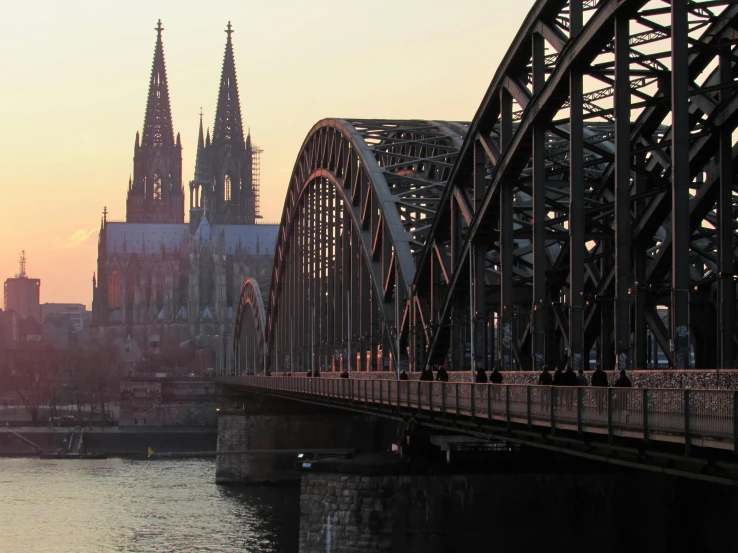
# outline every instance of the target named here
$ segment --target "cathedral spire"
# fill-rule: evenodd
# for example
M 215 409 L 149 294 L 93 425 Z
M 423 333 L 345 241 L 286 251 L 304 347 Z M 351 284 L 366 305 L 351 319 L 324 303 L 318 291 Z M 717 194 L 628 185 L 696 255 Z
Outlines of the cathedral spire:
M 154 56 L 146 112 L 143 130 L 142 147 L 171 146 L 174 141 L 171 112 L 162 39 L 163 28 L 159 19 L 156 29 L 157 37 Z
M 231 35 L 234 31 L 229 20 L 226 31 L 227 39 L 221 77 L 213 135 L 213 144 L 218 146 L 222 144 L 228 147 L 235 146 L 244 149 L 244 137 L 236 76 L 236 72 Z
M 198 143 L 196 156 L 195 175 L 195 180 L 205 178 L 207 183 L 207 169 L 205 147 L 205 143 L 203 133 L 203 113 L 201 107 L 200 114 L 200 118 L 198 138 Z
M 128 222 L 151 222 L 182 223 L 184 219 L 184 194 L 181 182 L 181 144 L 179 134 L 176 139 L 173 131 L 170 102 L 163 49 L 162 36 L 163 28 L 159 19 L 156 29 L 157 35 L 143 130 L 140 139 L 137 133 L 134 155 L 134 164 L 133 177 L 129 185 L 126 216 Z
M 198 144 L 198 152 L 204 148 L 203 122 L 203 117 L 202 106 L 199 113 L 200 119 L 199 123 Z

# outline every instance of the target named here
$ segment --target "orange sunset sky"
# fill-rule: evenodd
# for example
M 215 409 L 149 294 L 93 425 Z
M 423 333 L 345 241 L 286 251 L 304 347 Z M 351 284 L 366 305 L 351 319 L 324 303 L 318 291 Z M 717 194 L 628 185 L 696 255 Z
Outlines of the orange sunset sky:
M 174 129 L 182 135 L 184 186 L 193 176 L 200 106 L 207 126 L 212 127 L 228 21 L 234 25 L 233 37 L 243 120 L 262 153 L 261 212 L 265 221 L 279 222 L 285 192 L 297 152 L 312 124 L 325 117 L 404 118 L 471 120 L 501 58 L 534 1 L 470 0 L 376 0 L 372 2 L 333 0 L 250 2 L 131 1 L 122 3 L 41 0 L 33 3 L 7 2 L 0 21 L 0 122 L 0 185 L 2 192 L 0 226 L 0 277 L 16 274 L 21 250 L 27 251 L 29 276 L 42 279 L 41 301 L 91 303 L 91 279 L 96 267 L 97 237 L 102 209 L 107 206 L 111 219 L 124 219 L 126 194 L 136 131 L 141 130 L 156 36 L 155 23 L 161 17 Z

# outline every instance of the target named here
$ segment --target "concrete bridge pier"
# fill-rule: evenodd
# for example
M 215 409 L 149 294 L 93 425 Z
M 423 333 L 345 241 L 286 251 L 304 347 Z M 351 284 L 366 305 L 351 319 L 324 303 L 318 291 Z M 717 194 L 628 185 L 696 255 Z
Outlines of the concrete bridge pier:
M 294 453 L 247 454 L 247 452 L 257 450 L 275 450 L 352 449 L 358 452 L 370 452 L 389 448 L 392 439 L 396 434 L 391 423 L 379 420 L 374 416 L 348 414 L 344 411 L 257 394 L 244 393 L 238 398 L 233 400 L 231 406 L 219 410 L 218 425 L 216 482 L 223 484 L 264 484 L 299 483 L 301 474 L 295 467 L 298 456 Z
M 460 551 L 597 551 L 603 553 L 629 551 L 669 552 L 680 551 L 728 551 L 736 546 L 733 522 L 738 514 L 738 492 L 732 487 L 633 471 L 619 471 L 561 458 L 516 459 L 512 462 L 486 462 L 487 472 L 470 467 L 438 466 L 430 470 L 411 468 L 376 457 L 358 457 L 351 460 L 316 463 L 303 476 L 301 490 L 299 553 L 322 553 L 327 551 L 429 553 Z

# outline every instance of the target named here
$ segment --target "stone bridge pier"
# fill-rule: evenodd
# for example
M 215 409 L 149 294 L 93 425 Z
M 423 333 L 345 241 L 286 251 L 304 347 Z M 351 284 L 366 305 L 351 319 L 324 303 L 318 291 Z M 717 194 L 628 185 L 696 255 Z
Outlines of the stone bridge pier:
M 738 493 L 731 487 L 667 476 L 608 468 L 532 452 L 534 457 L 503 465 L 492 460 L 474 471 L 462 466 L 435 467 L 432 471 L 393 467 L 391 463 L 364 462 L 361 456 L 349 461 L 316 462 L 302 477 L 299 541 L 299 553 L 433 553 L 495 551 L 506 552 L 595 551 L 599 553 L 701 551 L 734 551 L 735 537 L 733 522 L 738 512 Z
M 218 420 L 216 483 L 232 484 L 299 483 L 301 474 L 295 467 L 297 459 L 296 453 L 284 454 L 276 453 L 260 454 L 259 450 L 279 450 L 352 449 L 358 452 L 369 452 L 385 450 L 389 448 L 397 433 L 394 424 L 372 416 L 348 413 L 330 408 L 263 395 L 244 392 L 232 401 L 229 407 L 220 409 Z

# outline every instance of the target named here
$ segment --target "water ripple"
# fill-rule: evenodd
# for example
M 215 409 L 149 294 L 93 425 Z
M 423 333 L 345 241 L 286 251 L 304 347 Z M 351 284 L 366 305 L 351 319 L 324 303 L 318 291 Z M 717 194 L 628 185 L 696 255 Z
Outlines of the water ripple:
M 286 553 L 296 551 L 299 509 L 299 490 L 292 488 L 222 488 L 214 484 L 214 464 L 213 460 L 159 461 L 152 462 L 117 459 L 80 461 L 44 461 L 33 459 L 0 459 L 0 550 L 4 553 L 93 553 L 108 552 L 133 553 L 169 553 L 190 552 L 215 553 Z

